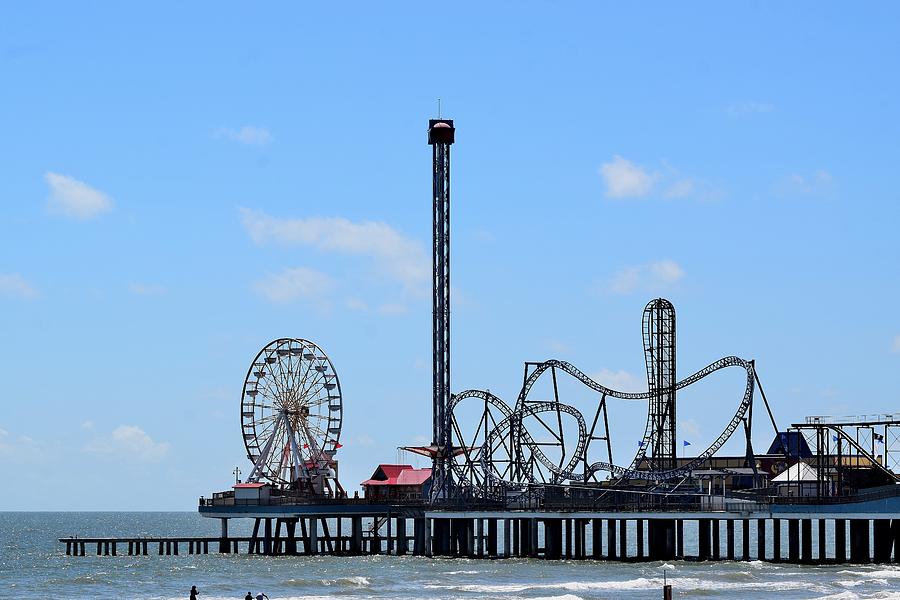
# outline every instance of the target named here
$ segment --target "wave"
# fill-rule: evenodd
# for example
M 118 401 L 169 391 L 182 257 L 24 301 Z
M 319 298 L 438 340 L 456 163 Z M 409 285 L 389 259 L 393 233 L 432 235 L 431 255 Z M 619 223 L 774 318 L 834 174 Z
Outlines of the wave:
M 490 593 L 494 594 L 517 593 L 533 590 L 564 590 L 570 592 L 605 591 L 626 591 L 659 590 L 663 587 L 663 577 L 640 577 L 632 579 L 613 581 L 576 581 L 540 584 L 534 583 L 441 585 L 429 585 L 425 587 L 472 593 Z M 786 591 L 812 591 L 821 593 L 828 590 L 807 581 L 750 581 L 730 582 L 719 579 L 704 579 L 693 577 L 668 577 L 666 582 L 672 585 L 675 591 L 698 593 L 710 591 L 736 590 L 777 592 Z
M 371 581 L 367 577 L 359 576 L 349 576 L 332 579 L 311 578 L 305 579 L 289 579 L 283 582 L 284 585 L 292 587 L 336 586 L 357 587 L 367 587 L 371 585 Z

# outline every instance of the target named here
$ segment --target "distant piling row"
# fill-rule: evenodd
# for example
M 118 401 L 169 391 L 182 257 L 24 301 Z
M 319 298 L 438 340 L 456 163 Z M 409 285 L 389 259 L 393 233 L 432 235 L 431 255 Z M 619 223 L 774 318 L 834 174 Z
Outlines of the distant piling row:
M 320 555 L 352 556 L 380 554 L 501 559 L 515 557 L 582 560 L 633 561 L 691 560 L 757 560 L 803 564 L 846 563 L 891 563 L 900 560 L 900 519 L 814 519 L 736 518 L 722 519 L 534 517 L 525 512 L 509 512 L 497 517 L 476 517 L 437 513 L 411 518 L 391 516 L 353 517 L 313 516 L 290 518 L 256 518 L 250 537 L 229 537 L 228 518 L 221 518 L 222 529 L 220 537 L 112 538 L 61 538 L 67 555 L 82 556 L 95 549 L 98 556 L 116 556 L 121 548 L 130 556 L 149 555 L 209 554 L 211 546 L 214 552 L 268 555 Z M 696 553 L 685 554 L 685 523 L 696 525 Z

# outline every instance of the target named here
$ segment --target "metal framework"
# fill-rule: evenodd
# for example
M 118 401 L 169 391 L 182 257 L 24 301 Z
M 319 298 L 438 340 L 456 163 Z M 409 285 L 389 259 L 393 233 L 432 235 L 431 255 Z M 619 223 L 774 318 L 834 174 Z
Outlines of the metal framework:
M 676 322 L 674 306 L 666 299 L 658 298 L 648 303 L 644 310 L 642 327 L 646 366 L 650 397 L 647 428 L 645 433 L 654 467 L 659 470 L 674 469 L 677 461 L 676 446 L 676 393 L 675 388 L 676 374 L 675 330 Z
M 431 500 L 449 498 L 453 486 L 451 465 L 452 449 L 452 434 L 448 410 L 451 398 L 450 375 L 450 147 L 455 141 L 455 130 L 452 120 L 434 119 L 429 121 L 428 142 L 433 148 L 433 439 L 434 453 Z
M 599 384 L 570 363 L 557 360 L 526 363 L 523 384 L 514 407 L 510 409 L 498 396 L 479 390 L 468 390 L 453 397 L 449 410 L 454 432 L 455 457 L 454 468 L 458 485 L 465 495 L 496 496 L 499 492 L 507 498 L 512 491 L 534 485 L 597 481 L 597 473 L 606 472 L 623 486 L 633 481 L 666 482 L 685 478 L 715 455 L 739 428 L 747 437 L 748 466 L 755 468 L 754 454 L 750 442 L 753 398 L 759 383 L 753 361 L 731 356 L 721 358 L 679 382 L 675 378 L 675 312 L 671 302 L 657 298 L 646 306 L 642 327 L 647 364 L 648 388 L 647 392 L 622 392 Z M 705 450 L 689 460 L 675 461 L 675 399 L 677 391 L 696 383 L 714 373 L 727 368 L 742 368 L 746 374 L 746 385 L 734 413 L 722 431 Z M 647 427 L 637 452 L 627 467 L 612 461 L 611 434 L 606 405 L 611 400 L 644 401 L 648 403 Z M 560 401 L 558 379 L 560 375 L 569 376 L 599 395 L 589 428 L 579 410 Z M 467 430 L 457 413 L 464 402 L 473 399 L 483 401 L 483 409 L 475 430 Z M 531 400 L 528 395 L 543 375 L 551 376 L 553 400 Z M 597 461 L 589 456 L 590 445 L 598 440 L 606 456 Z M 575 424 L 565 428 L 564 420 Z

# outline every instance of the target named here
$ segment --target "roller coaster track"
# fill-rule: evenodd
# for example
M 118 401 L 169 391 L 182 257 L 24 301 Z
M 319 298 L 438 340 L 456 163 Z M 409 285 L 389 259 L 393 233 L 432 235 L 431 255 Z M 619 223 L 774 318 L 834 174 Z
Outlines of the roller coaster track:
M 486 478 L 493 481 L 497 480 L 496 472 L 490 463 L 495 441 L 499 438 L 505 429 L 517 430 L 523 444 L 529 448 L 533 456 L 559 480 L 582 480 L 599 471 L 605 471 L 621 479 L 651 480 L 656 481 L 669 480 L 689 475 L 691 471 L 711 457 L 724 445 L 744 419 L 753 399 L 755 375 L 753 362 L 734 356 L 728 356 L 720 359 L 675 384 L 674 389 L 679 390 L 689 386 L 722 369 L 741 366 L 747 373 L 747 382 L 743 396 L 733 416 L 719 436 L 702 452 L 689 462 L 674 469 L 660 470 L 653 469 L 641 470 L 637 468 L 645 457 L 646 449 L 650 442 L 651 426 L 649 420 L 638 452 L 628 468 L 606 462 L 593 462 L 584 473 L 575 473 L 575 466 L 586 459 L 583 454 L 586 441 L 583 416 L 573 407 L 556 402 L 531 402 L 527 400 L 528 394 L 542 373 L 552 368 L 566 372 L 587 387 L 608 397 L 624 400 L 649 400 L 652 392 L 622 392 L 599 384 L 573 365 L 565 361 L 551 360 L 540 363 L 526 379 L 517 399 L 516 407 L 505 419 L 486 436 L 485 442 L 479 453 L 479 461 Z M 564 466 L 554 464 L 540 449 L 531 436 L 521 425 L 522 418 L 550 411 L 559 411 L 572 415 L 579 423 L 579 441 L 570 461 Z M 469 390 L 457 396 L 462 397 L 489 395 L 495 401 L 505 406 L 498 397 L 476 390 Z

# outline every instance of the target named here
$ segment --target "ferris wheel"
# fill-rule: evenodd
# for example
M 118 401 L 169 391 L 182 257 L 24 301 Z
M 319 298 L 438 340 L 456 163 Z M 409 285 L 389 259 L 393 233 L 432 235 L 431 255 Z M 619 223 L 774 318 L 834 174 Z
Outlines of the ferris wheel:
M 243 437 L 248 457 L 254 466 L 247 481 L 266 480 L 279 487 L 287 487 L 307 483 L 320 493 L 324 487 L 329 487 L 328 479 L 336 480 L 334 455 L 341 446 L 342 399 L 338 377 L 328 356 L 314 342 L 293 338 L 281 338 L 271 342 L 260 351 L 250 366 L 244 383 L 241 404 L 241 420 Z

